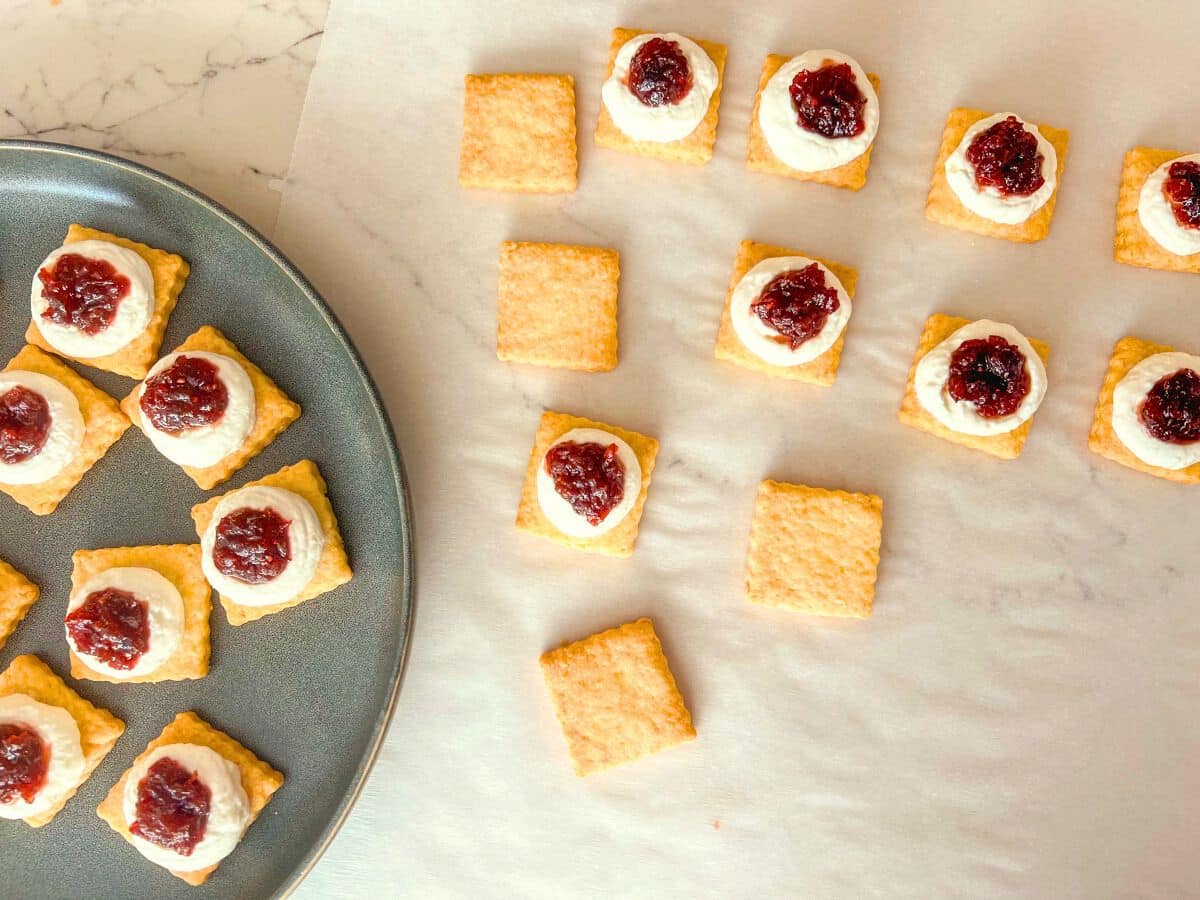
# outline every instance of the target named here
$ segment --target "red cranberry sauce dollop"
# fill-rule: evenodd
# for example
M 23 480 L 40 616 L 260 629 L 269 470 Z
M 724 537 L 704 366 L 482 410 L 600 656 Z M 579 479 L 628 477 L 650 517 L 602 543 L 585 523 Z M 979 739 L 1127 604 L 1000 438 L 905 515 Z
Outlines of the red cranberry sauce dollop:
M 32 802 L 46 779 L 50 758 L 50 749 L 35 729 L 25 724 L 3 722 L 0 726 L 0 802 L 9 803 L 19 798 L 27 803 Z
M 593 526 L 598 526 L 624 497 L 625 466 L 619 457 L 617 445 L 592 442 L 579 443 L 572 441 L 564 441 L 553 446 L 546 455 L 545 468 L 552 479 L 557 493 L 567 501 L 575 512 L 584 517 Z
M 1200 229 L 1200 163 L 1190 160 L 1174 163 L 1168 168 L 1167 177 L 1163 185 L 1163 192 L 1171 207 L 1178 224 L 1185 228 Z
M 85 601 L 65 616 L 66 628 L 79 652 L 102 661 L 114 669 L 130 670 L 148 649 L 150 641 L 150 629 L 147 604 L 137 598 L 130 592 L 114 588 L 105 588 L 89 594 Z
M 272 508 L 256 509 L 247 507 L 234 510 L 222 518 L 216 528 L 212 558 L 217 570 L 226 576 L 250 584 L 264 583 L 273 579 L 283 572 L 291 558 L 289 532 L 291 522 Z
M 51 424 L 49 405 L 42 395 L 23 386 L 17 385 L 0 395 L 0 462 L 11 464 L 21 462 L 37 454 L 45 444 Z
M 628 76 L 628 88 L 641 103 L 650 107 L 678 104 L 689 92 L 693 83 L 693 76 L 688 59 L 677 42 L 655 37 L 642 44 L 635 53 L 631 61 Z
M 1160 378 L 1149 391 L 1139 410 L 1140 420 L 1149 433 L 1158 440 L 1180 444 L 1188 444 L 1200 441 L 1200 374 L 1193 369 L 1185 368 Z
M 975 135 L 964 156 L 974 166 L 976 183 L 980 187 L 992 187 L 1004 196 L 1028 196 L 1040 189 L 1045 181 L 1042 172 L 1044 157 L 1039 151 L 1037 138 L 1025 129 L 1023 123 L 1014 116 L 1010 116 Z
M 966 340 L 951 354 L 947 386 L 950 396 L 959 402 L 971 402 L 980 416 L 987 418 L 1006 416 L 1015 412 L 1031 389 L 1025 356 L 1019 348 L 996 334 L 986 338 Z
M 765 324 L 780 334 L 779 341 L 788 343 L 790 349 L 794 350 L 822 331 L 831 314 L 839 309 L 840 303 L 836 289 L 826 284 L 824 273 L 818 264 L 812 263 L 802 269 L 786 271 L 777 275 L 751 304 L 751 311 Z
M 94 335 L 110 326 L 115 318 L 119 303 L 130 291 L 131 281 L 106 260 L 92 259 L 76 253 L 67 253 L 58 257 L 53 266 L 40 269 L 38 273 L 47 307 L 42 313 L 42 318 L 63 326 L 72 326 L 89 335 Z
M 140 400 L 141 410 L 158 431 L 177 433 L 188 429 L 212 425 L 220 419 L 228 405 L 228 392 L 216 366 L 208 360 L 194 356 L 180 355 L 170 366 L 148 379 L 145 383 Z
M 199 777 L 168 756 L 164 756 L 152 764 L 138 785 L 135 820 L 129 827 L 132 833 L 152 843 L 185 856 L 190 856 L 205 834 L 211 805 L 211 790 Z
M 829 62 L 816 70 L 801 70 L 790 84 L 789 93 L 801 127 L 829 138 L 852 137 L 862 133 L 865 127 L 863 113 L 867 99 L 858 86 L 854 72 L 849 64 Z

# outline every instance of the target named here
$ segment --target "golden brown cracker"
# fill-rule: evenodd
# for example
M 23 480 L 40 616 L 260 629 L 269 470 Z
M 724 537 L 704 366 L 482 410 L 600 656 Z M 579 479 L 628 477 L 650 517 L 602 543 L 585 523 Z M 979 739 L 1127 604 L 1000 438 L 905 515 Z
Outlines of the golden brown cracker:
M 617 365 L 617 314 L 619 267 L 618 251 L 594 247 L 506 241 L 500 246 L 497 351 L 500 360 L 594 372 L 612 370 Z
M 39 597 L 39 587 L 5 561 L 0 560 L 0 650 Z
M 576 112 L 573 76 L 568 75 L 508 73 L 466 76 L 459 182 L 462 187 L 533 193 L 562 193 L 575 191 L 577 184 Z
M 751 529 L 746 574 L 746 590 L 750 602 L 817 615 L 868 618 L 872 612 L 882 532 L 882 499 L 874 495 L 822 489 L 767 480 L 759 484 Z
M 1124 156 L 1116 217 L 1116 229 L 1114 241 L 1114 258 L 1117 262 L 1134 266 L 1171 271 L 1200 273 L 1200 253 L 1184 256 L 1172 253 L 1164 248 L 1147 233 L 1141 223 L 1138 213 L 1140 194 L 1146 180 L 1161 165 L 1185 154 L 1176 151 L 1136 146 Z
M 738 249 L 719 327 L 714 355 L 719 359 L 765 374 L 822 386 L 832 385 L 835 381 L 845 340 L 845 330 L 827 351 L 809 362 L 790 367 L 768 364 L 744 346 L 733 327 L 731 313 L 731 300 L 737 285 L 749 270 L 765 259 L 789 256 L 803 256 L 822 263 L 837 277 L 853 301 L 856 289 L 857 271 L 850 267 L 791 249 L 743 240 Z
M 695 738 L 696 734 L 687 708 L 675 682 L 650 619 L 643 618 L 546 652 L 541 658 L 542 671 L 577 774 L 582 777 L 612 766 L 634 761 Z

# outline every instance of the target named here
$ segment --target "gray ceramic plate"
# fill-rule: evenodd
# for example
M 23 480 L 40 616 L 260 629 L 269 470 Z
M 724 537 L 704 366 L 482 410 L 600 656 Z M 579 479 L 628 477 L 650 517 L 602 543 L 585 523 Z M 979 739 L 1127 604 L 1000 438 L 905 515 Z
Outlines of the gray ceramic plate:
M 80 694 L 124 719 L 128 728 L 106 760 L 53 822 L 40 830 L 0 819 L 0 897 L 261 897 L 289 891 L 312 866 L 347 815 L 377 753 L 398 693 L 411 617 L 413 567 L 406 485 L 391 428 L 369 375 L 334 316 L 306 280 L 277 250 L 247 225 L 198 193 L 156 172 L 103 154 L 39 142 L 0 141 L 0 359 L 7 362 L 21 347 L 29 316 L 29 285 L 37 265 L 75 221 L 180 253 L 193 269 L 165 336 L 164 353 L 204 323 L 218 327 L 304 408 L 302 418 L 217 492 L 204 493 L 132 427 L 49 517 L 36 517 L 0 494 L 0 555 L 41 585 L 42 597 L 0 653 L 0 669 L 19 653 L 36 653 L 62 676 L 69 670 L 62 628 L 73 551 L 81 548 L 197 541 L 188 512 L 195 502 L 310 456 L 327 478 L 355 574 L 351 583 L 297 608 L 233 629 L 218 604 L 213 612 L 213 669 L 199 681 L 124 686 L 74 681 Z M 233 853 L 201 889 L 190 887 L 145 860 L 95 815 L 96 806 L 132 760 L 177 712 L 190 709 L 236 738 L 286 774 L 286 782 Z M 134 387 L 129 379 L 78 366 L 74 367 L 117 398 Z

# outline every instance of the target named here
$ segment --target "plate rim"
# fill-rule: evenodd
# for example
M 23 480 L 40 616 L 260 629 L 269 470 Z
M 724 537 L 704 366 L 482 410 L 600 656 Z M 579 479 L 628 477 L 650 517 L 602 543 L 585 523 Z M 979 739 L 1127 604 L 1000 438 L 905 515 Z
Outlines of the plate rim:
M 400 511 L 401 544 L 398 554 L 403 563 L 402 584 L 403 603 L 401 635 L 389 675 L 392 688 L 384 707 L 377 712 L 367 752 L 358 760 L 351 789 L 340 799 L 337 809 L 319 837 L 281 885 L 275 889 L 274 896 L 284 898 L 291 896 L 319 861 L 342 828 L 356 804 L 380 754 L 394 714 L 406 670 L 415 615 L 415 549 L 413 539 L 411 497 L 403 461 L 392 424 L 375 381 L 345 329 L 327 302 L 289 258 L 253 226 L 218 202 L 181 181 L 145 165 L 105 152 L 84 147 L 35 139 L 9 138 L 0 140 L 0 153 L 7 151 L 75 157 L 128 172 L 178 194 L 221 219 L 245 237 L 296 285 L 341 345 L 365 388 L 388 445 L 388 459 Z

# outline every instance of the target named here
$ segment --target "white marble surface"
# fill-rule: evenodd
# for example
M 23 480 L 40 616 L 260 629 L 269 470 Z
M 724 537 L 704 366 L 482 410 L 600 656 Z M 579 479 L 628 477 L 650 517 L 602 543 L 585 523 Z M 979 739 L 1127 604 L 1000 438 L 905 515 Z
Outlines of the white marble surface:
M 135 0 L 5 0 L 0 40 L 4 77 L 0 79 L 0 137 L 32 137 L 101 149 L 144 163 L 198 187 L 270 235 L 279 206 L 279 181 L 286 173 L 308 81 L 324 27 L 329 0 L 156 0 L 152 3 Z
M 336 307 L 378 379 L 398 430 L 415 493 L 419 606 L 406 683 L 383 755 L 352 817 L 300 896 L 526 897 L 1117 898 L 1190 896 L 1195 890 L 1193 837 L 1200 828 L 1200 645 L 1196 492 L 1108 464 L 1085 449 L 1086 432 L 1110 347 L 1124 333 L 1200 349 L 1200 279 L 1117 266 L 1110 259 L 1120 157 L 1133 144 L 1196 148 L 1200 95 L 1188 88 L 1200 11 L 1174 3 L 1169 17 L 1121 1 L 892 4 L 867 0 L 822 5 L 718 0 L 706 4 L 449 2 L 398 7 L 347 0 L 334 5 L 301 129 L 276 236 Z M 654 617 L 700 733 L 696 743 L 587 780 L 573 777 L 535 662 L 544 649 L 645 613 Z M 741 584 L 754 485 L 764 477 L 878 492 L 885 500 L 884 548 L 873 620 L 822 621 L 748 606 Z M 1003 463 L 900 426 L 894 418 L 921 323 L 934 310 L 1010 321 L 1052 345 L 1049 391 L 1022 459 Z M 837 386 L 827 391 L 765 378 L 714 362 L 711 350 L 735 247 L 749 236 L 856 265 L 861 278 Z M 634 558 L 616 562 L 570 551 L 515 532 L 511 522 L 538 416 L 548 406 L 656 434 L 663 444 Z M 744 137 L 763 56 L 815 45 L 844 48 L 882 77 L 883 118 L 868 185 L 859 195 L 747 173 Z M 945 116 L 957 104 L 1014 110 L 1073 132 L 1053 233 L 1036 247 L 976 238 L 927 223 L 921 211 Z M 594 243 L 621 250 L 621 363 L 614 373 L 587 375 L 502 365 L 494 354 L 497 244 L 505 238 Z M 595 150 L 591 139 L 611 26 L 672 30 L 728 43 L 730 52 L 714 163 L 700 171 Z M 464 72 L 567 71 L 577 78 L 582 182 L 576 194 L 551 198 L 464 192 L 455 184 Z

